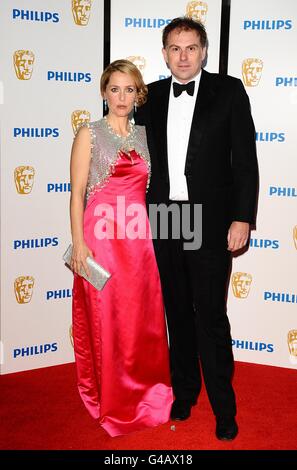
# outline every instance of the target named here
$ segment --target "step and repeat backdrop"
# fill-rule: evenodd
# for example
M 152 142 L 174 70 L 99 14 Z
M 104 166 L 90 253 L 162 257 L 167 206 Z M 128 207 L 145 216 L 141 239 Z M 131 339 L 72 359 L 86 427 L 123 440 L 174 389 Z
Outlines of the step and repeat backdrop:
M 104 0 L 6 0 L 1 2 L 0 30 L 1 222 L 1 374 L 64 363 L 73 361 L 71 330 L 72 275 L 63 264 L 62 255 L 70 240 L 69 213 L 69 164 L 71 144 L 77 128 L 82 121 L 99 119 L 103 105 L 99 93 L 99 78 L 102 73 Z M 257 144 L 260 172 L 260 190 L 257 228 L 252 233 L 249 250 L 243 255 L 234 259 L 228 301 L 235 360 L 293 368 L 297 368 L 297 193 L 296 124 L 297 120 L 296 33 L 297 3 L 293 0 L 248 0 L 231 0 L 229 63 L 228 73 L 242 79 L 250 99 L 257 132 Z M 161 53 L 162 29 L 173 17 L 187 15 L 204 23 L 209 37 L 208 59 L 205 68 L 211 72 L 218 72 L 222 1 L 218 0 L 198 1 L 174 0 L 169 2 L 126 0 L 111 0 L 111 33 L 110 50 L 111 60 L 127 58 L 135 63 L 143 74 L 146 83 L 170 76 Z
M 1 373 L 5 373 L 30 369 L 73 361 L 73 349 L 71 343 L 71 320 L 72 274 L 63 263 L 62 256 L 70 241 L 69 206 L 70 185 L 69 180 L 70 151 L 75 131 L 82 121 L 101 118 L 102 111 L 102 101 L 99 90 L 99 80 L 103 66 L 103 0 L 2 0 L 0 20 L 1 142 Z
M 232 331 L 234 357 L 238 360 L 293 368 L 297 366 L 297 163 L 296 155 L 297 141 L 297 99 L 296 54 L 297 32 L 296 26 L 297 4 L 294 0 L 285 0 L 281 3 L 276 0 L 231 0 L 229 63 L 228 73 L 242 80 L 250 99 L 257 132 L 257 147 L 261 177 L 257 229 L 252 232 L 249 250 L 243 255 L 234 259 L 228 298 L 228 308 Z M 209 39 L 208 58 L 205 70 L 218 73 L 219 63 L 221 0 L 193 1 L 177 0 L 169 3 L 153 0 L 144 4 L 134 0 L 119 2 L 111 0 L 111 58 L 126 57 L 133 61 L 143 73 L 146 82 L 162 79 L 169 75 L 161 53 L 161 42 L 162 28 L 174 17 L 184 15 L 200 20 L 205 24 Z
M 252 233 L 248 252 L 234 260 L 228 300 L 229 312 L 232 328 L 234 355 L 239 360 L 292 368 L 297 368 L 297 152 L 297 86 L 296 63 L 297 25 L 297 3 L 293 0 L 274 1 L 270 0 L 236 0 L 232 0 L 231 8 L 228 73 L 242 79 L 250 99 L 256 130 L 257 149 L 260 173 L 260 186 L 257 227 Z
M 209 45 L 207 62 L 205 70 L 218 72 L 219 66 L 219 56 L 221 25 L 221 0 L 211 0 L 210 2 L 198 1 L 172 0 L 170 2 L 155 0 L 146 1 L 128 0 L 123 1 L 111 0 L 111 60 L 121 57 L 130 59 L 142 72 L 146 83 L 169 77 L 170 73 L 163 59 L 162 52 L 162 29 L 174 18 L 186 15 L 204 23 L 207 29 L 209 40 Z

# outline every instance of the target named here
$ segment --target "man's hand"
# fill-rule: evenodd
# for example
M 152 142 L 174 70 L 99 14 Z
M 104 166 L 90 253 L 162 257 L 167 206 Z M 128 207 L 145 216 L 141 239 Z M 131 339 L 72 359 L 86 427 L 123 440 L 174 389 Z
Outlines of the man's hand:
M 232 252 L 234 252 L 242 248 L 246 245 L 249 236 L 249 232 L 250 228 L 249 223 L 244 222 L 234 221 L 229 228 L 227 240 L 228 240 L 228 250 Z

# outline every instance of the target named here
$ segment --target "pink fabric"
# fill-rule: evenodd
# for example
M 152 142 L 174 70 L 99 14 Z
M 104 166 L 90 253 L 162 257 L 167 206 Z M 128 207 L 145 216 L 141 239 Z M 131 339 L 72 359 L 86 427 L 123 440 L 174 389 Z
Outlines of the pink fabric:
M 135 216 L 124 217 L 123 211 L 117 214 L 116 210 L 117 196 L 125 196 L 125 207 L 133 203 L 140 204 L 145 214 L 145 193 L 148 173 L 146 163 L 132 150 L 130 158 L 123 153 L 118 161 L 114 172 L 103 189 L 94 193 L 89 199 L 84 214 L 84 234 L 86 242 L 93 253 L 95 259 L 113 275 L 100 293 L 82 278 L 75 274 L 73 294 L 73 331 L 79 393 L 90 414 L 99 421 L 103 428 L 112 436 L 123 434 L 168 422 L 172 400 L 172 392 L 170 382 L 168 348 L 166 333 L 163 302 L 158 271 L 154 254 L 152 241 L 148 236 L 144 239 L 115 238 L 98 240 L 93 234 L 99 224 L 102 228 L 102 217 L 93 214 L 97 206 L 103 203 L 114 209 L 115 220 L 109 220 L 109 211 L 103 221 L 108 230 L 121 228 L 121 235 Z M 148 233 L 149 227 L 147 215 L 145 215 L 145 225 Z

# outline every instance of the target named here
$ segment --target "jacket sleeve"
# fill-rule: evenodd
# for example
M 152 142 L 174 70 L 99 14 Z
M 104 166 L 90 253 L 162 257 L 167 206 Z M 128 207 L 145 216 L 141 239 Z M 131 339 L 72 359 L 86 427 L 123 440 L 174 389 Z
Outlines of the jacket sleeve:
M 258 169 L 255 140 L 255 129 L 251 113 L 249 99 L 241 80 L 235 80 L 235 92 L 233 96 L 231 123 L 231 135 L 232 151 L 231 158 L 234 187 L 233 198 L 233 220 L 247 222 L 255 225 L 256 211 L 256 205 L 258 189 Z

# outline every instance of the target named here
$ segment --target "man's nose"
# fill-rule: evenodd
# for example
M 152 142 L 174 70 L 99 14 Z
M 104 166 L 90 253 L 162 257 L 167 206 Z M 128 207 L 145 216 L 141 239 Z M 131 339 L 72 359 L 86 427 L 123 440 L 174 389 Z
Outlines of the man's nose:
M 188 56 L 187 51 L 185 50 L 181 50 L 180 55 L 180 60 L 187 60 Z

